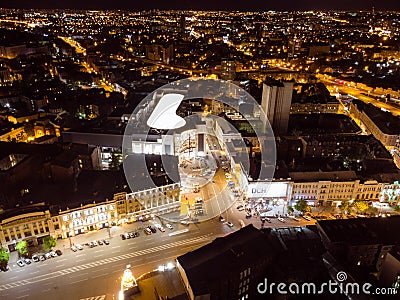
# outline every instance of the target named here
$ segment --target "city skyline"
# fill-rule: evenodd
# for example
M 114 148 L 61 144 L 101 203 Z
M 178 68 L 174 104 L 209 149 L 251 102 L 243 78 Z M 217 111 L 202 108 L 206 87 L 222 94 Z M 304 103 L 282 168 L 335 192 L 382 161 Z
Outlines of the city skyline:
M 166 3 L 160 3 L 157 1 L 126 2 L 121 0 L 113 1 L 108 1 L 104 0 L 96 1 L 91 0 L 85 1 L 74 0 L 66 2 L 57 2 L 46 0 L 42 0 L 29 3 L 23 0 L 16 0 L 11 3 L 0 3 L 0 7 L 7 8 L 33 9 L 37 8 L 54 9 L 62 9 L 105 10 L 109 9 L 144 10 L 152 9 L 169 10 L 189 10 L 232 11 L 236 10 L 243 11 L 267 11 L 271 10 L 282 11 L 308 11 L 312 10 L 319 11 L 327 11 L 331 10 L 344 11 L 371 11 L 374 7 L 376 11 L 400 11 L 400 5 L 394 1 L 390 0 L 376 1 L 364 1 L 360 0 L 354 1 L 347 1 L 343 0 L 324 2 L 316 0 L 297 1 L 287 0 L 272 3 L 268 1 L 262 2 L 255 0 L 237 2 L 225 1 L 203 1 L 195 3 L 181 0 L 169 1 Z
M 28 3 L 17 0 L 6 4 L 24 8 L 0 9 L 0 298 L 6 300 L 157 300 L 161 299 L 282 300 L 280 287 L 308 287 L 308 291 L 294 291 L 295 297 L 310 296 L 310 288 L 330 285 L 320 296 L 332 300 L 355 299 L 359 291 L 347 291 L 347 287 L 369 286 L 373 294 L 381 293 L 394 300 L 400 291 L 400 179 L 400 13 L 389 9 L 394 4 L 387 1 L 373 7 L 371 2 L 352 1 L 352 7 L 342 1 L 319 3 L 315 1 L 248 2 L 136 2 L 76 1 L 59 3 L 47 1 Z M 341 282 L 347 293 L 337 294 L 329 288 Z M 49 7 L 29 9 L 29 5 Z M 345 8 L 353 11 L 333 11 Z

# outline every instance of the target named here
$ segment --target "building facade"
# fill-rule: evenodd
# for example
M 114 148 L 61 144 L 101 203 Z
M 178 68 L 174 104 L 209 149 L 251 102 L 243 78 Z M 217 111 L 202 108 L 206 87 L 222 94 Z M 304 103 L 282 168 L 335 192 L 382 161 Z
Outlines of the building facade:
M 179 199 L 180 189 L 180 184 L 171 184 L 134 193 L 121 193 L 115 194 L 113 200 L 108 200 L 98 203 L 95 202 L 74 208 L 68 208 L 52 214 L 47 208 L 37 208 L 34 212 L 24 213 L 1 219 L 0 226 L 0 246 L 5 247 L 11 251 L 15 251 L 16 243 L 22 240 L 31 240 L 35 243 L 41 243 L 41 239 L 46 236 L 50 235 L 59 239 L 65 239 L 81 234 L 106 228 L 127 222 L 136 221 L 142 216 L 167 213 L 180 209 L 180 203 Z
M 41 209 L 8 217 L 1 220 L 0 225 L 0 245 L 10 251 L 15 251 L 17 242 L 23 240 L 32 241 L 32 243 L 38 245 L 45 236 L 54 235 L 54 230 L 53 219 L 48 209 L 40 210 Z
M 287 133 L 291 103 L 294 83 L 292 82 L 285 82 L 283 83 L 278 82 L 274 83 L 263 83 L 262 99 L 261 106 L 269 121 L 275 134 L 283 134 Z

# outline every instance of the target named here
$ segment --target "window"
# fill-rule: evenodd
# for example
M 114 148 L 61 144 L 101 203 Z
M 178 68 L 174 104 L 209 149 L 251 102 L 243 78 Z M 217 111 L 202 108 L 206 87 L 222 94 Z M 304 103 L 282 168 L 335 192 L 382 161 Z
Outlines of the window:
M 68 215 L 64 215 L 63 217 L 63 221 L 66 221 L 64 222 L 68 221 L 69 217 L 68 219 Z

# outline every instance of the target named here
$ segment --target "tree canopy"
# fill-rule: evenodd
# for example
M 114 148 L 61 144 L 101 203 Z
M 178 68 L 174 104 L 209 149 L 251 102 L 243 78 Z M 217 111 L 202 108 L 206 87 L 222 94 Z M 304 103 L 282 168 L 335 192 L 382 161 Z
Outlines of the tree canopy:
M 21 241 L 16 244 L 16 248 L 21 255 L 26 255 L 28 252 L 28 246 L 26 241 Z
M 294 208 L 298 211 L 303 212 L 301 213 L 309 212 L 311 211 L 311 207 L 308 205 L 307 201 L 303 200 L 300 200 L 295 203 Z
M 46 236 L 43 241 L 43 246 L 46 251 L 50 251 L 52 248 L 56 246 L 56 238 L 50 236 Z

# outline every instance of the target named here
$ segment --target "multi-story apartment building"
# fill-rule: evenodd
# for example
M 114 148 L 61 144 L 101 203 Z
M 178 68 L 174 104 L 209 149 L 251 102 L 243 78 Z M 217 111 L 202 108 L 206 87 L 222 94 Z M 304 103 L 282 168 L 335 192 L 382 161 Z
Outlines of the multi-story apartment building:
M 126 222 L 134 221 L 138 220 L 140 216 L 147 215 L 167 213 L 176 210 L 180 208 L 179 196 L 180 192 L 180 184 L 175 184 L 177 183 L 133 193 L 119 193 L 115 194 L 113 199 L 104 201 L 99 203 L 94 202 L 89 204 L 68 208 L 55 212 L 51 212 L 49 208 L 44 206 L 36 206 L 17 210 L 11 213 L 3 213 L 0 217 L 0 247 L 6 247 L 11 251 L 15 251 L 16 242 L 23 240 L 31 240 L 35 244 L 42 243 L 43 237 L 50 235 L 62 239 L 69 238 L 81 234 L 117 225 Z
M 392 149 L 399 145 L 400 136 L 400 132 L 399 128 L 400 124 L 400 119 L 394 116 L 390 113 L 382 111 L 371 104 L 366 104 L 361 101 L 357 100 L 353 100 L 350 106 L 350 113 L 353 114 L 356 119 L 360 120 L 371 133 L 377 139 L 386 147 Z
M 1 247 L 6 247 L 10 251 L 15 251 L 16 242 L 23 240 L 27 240 L 29 245 L 30 243 L 38 245 L 46 235 L 54 235 L 54 231 L 53 220 L 49 211 L 46 206 L 36 206 L 22 209 L 21 209 L 2 214 L 0 222 L 0 243 Z

